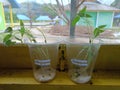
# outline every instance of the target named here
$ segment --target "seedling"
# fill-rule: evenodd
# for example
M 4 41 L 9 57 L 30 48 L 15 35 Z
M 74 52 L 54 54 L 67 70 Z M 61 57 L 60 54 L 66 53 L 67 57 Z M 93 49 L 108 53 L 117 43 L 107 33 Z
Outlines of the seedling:
M 24 24 L 22 20 L 20 20 L 20 29 L 16 30 L 12 30 L 14 29 L 12 27 L 8 27 L 5 31 L 5 35 L 6 34 L 3 40 L 3 43 L 7 46 L 15 45 L 17 42 L 22 43 L 26 42 L 25 41 L 25 37 L 28 41 L 29 39 L 29 42 L 36 42 L 35 38 L 34 37 L 30 31 L 29 29 L 28 31 L 28 29 L 24 27 Z
M 89 23 L 88 18 L 91 18 L 92 16 L 88 14 L 87 13 L 86 7 L 83 8 L 83 9 L 79 11 L 75 18 L 73 19 L 72 24 L 74 27 L 77 23 L 78 22 L 82 19 L 80 18 L 84 18 L 86 23 L 89 28 L 90 24 L 90 21 Z M 89 43 L 93 43 L 93 40 L 98 37 L 101 33 L 103 33 L 106 26 L 107 25 L 101 25 L 97 27 L 93 30 L 92 36 L 89 38 Z M 89 31 L 89 30 L 88 29 L 88 31 Z
M 89 37 L 89 41 L 88 43 L 90 44 L 86 45 L 85 45 L 79 48 L 80 49 L 76 55 L 77 56 L 72 57 L 71 60 L 72 65 L 72 69 L 69 70 L 69 74 L 70 74 L 72 80 L 78 83 L 84 83 L 88 82 L 91 78 L 91 74 L 93 69 L 94 63 L 95 61 L 94 60 L 98 51 L 100 45 L 98 44 L 96 44 L 95 46 L 94 41 L 98 36 L 100 36 L 101 33 L 103 33 L 106 26 L 107 25 L 101 25 L 95 28 L 93 29 L 95 30 L 90 31 L 90 30 L 92 26 L 90 24 L 91 22 L 89 20 L 92 16 L 88 14 L 87 15 L 87 11 L 85 6 L 83 9 L 79 11 L 75 17 L 72 22 L 72 25 L 75 26 L 81 19 L 85 21 L 84 22 L 86 25 L 88 31 Z

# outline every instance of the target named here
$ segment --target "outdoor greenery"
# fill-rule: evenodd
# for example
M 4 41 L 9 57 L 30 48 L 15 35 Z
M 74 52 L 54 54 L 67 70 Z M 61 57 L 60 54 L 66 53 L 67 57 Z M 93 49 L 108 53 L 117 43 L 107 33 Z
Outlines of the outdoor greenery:
M 5 19 L 7 23 L 10 23 L 10 14 L 7 10 L 5 13 Z M 18 23 L 19 19 L 17 18 L 16 13 L 13 13 L 13 17 L 14 23 Z
M 27 0 L 25 1 L 27 2 L 20 3 L 20 8 L 13 8 L 13 16 L 14 22 L 18 22 L 18 17 L 17 19 L 16 14 L 23 14 L 29 17 L 30 19 L 30 23 L 35 22 L 37 17 L 41 15 L 46 15 L 50 17 L 52 19 L 56 17 L 57 16 L 61 16 L 59 15 L 63 14 L 63 17 L 59 17 L 64 20 L 64 18 L 66 22 L 69 21 L 64 14 L 65 10 L 64 12 L 65 5 L 62 5 L 59 0 L 56 0 L 56 2 L 57 4 L 48 3 L 46 4 L 47 3 L 41 4 L 37 3 L 33 1 L 28 2 Z M 10 20 L 9 13 L 9 8 L 8 10 L 5 10 L 5 14 L 6 20 L 9 24 Z M 115 0 L 115 1 L 111 6 L 115 7 L 120 8 L 119 6 L 120 6 L 119 0 Z M 79 1 L 77 8 L 78 10 L 78 6 L 84 1 L 86 0 L 78 0 L 77 2 Z M 61 2 L 65 2 L 62 0 L 61 0 Z M 96 0 L 92 0 L 94 1 Z

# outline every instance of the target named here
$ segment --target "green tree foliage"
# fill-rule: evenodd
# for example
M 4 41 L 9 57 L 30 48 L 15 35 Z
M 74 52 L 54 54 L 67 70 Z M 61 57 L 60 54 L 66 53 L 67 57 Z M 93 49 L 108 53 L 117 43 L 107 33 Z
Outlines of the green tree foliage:
M 6 11 L 5 14 L 5 19 L 7 23 L 10 23 L 10 12 Z M 13 11 L 13 20 L 14 22 L 18 22 L 18 19 L 15 13 Z

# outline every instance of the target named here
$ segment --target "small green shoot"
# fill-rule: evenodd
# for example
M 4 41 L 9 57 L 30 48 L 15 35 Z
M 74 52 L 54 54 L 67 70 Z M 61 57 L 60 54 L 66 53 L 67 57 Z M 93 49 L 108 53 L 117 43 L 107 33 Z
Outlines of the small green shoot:
M 93 44 L 92 44 L 95 38 L 96 38 L 102 33 L 106 30 L 103 29 L 107 26 L 105 25 L 101 25 L 95 28 L 94 29 L 93 31 L 92 29 L 92 35 L 90 31 L 89 41 L 90 45 L 88 48 L 87 53 L 85 57 L 86 59 L 86 56 L 89 61 L 88 64 L 90 64 L 90 61 L 94 55 L 93 54 Z M 72 24 L 73 26 L 77 25 L 75 24 L 81 20 L 82 17 L 83 19 L 87 25 L 87 27 L 91 27 L 90 22 L 87 20 L 92 17 L 91 15 L 87 14 L 87 9 L 85 6 L 83 9 L 79 11 L 75 18 L 73 19 Z M 76 57 L 79 56 L 80 56 L 80 54 L 83 50 L 84 52 L 84 49 L 80 51 Z M 89 31 L 90 28 L 87 28 L 89 33 L 90 29 Z
M 104 33 L 104 27 L 105 29 L 106 25 L 102 25 L 98 26 L 96 29 L 95 27 L 93 34 L 94 32 L 94 37 L 92 38 L 95 38 L 99 36 L 103 31 Z
M 81 18 L 85 18 L 85 21 L 89 26 L 90 24 L 91 23 L 87 21 L 87 18 L 91 18 L 92 16 L 88 14 L 87 13 L 87 8 L 85 7 L 81 10 L 80 10 L 73 20 L 72 23 L 73 26 L 75 26 L 77 22 L 79 22 Z M 88 38 L 90 39 L 89 42 L 92 43 L 93 39 L 97 38 L 103 31 L 104 33 L 104 27 L 105 29 L 106 25 L 101 25 L 97 27 L 93 30 L 93 37 L 92 38 Z
M 87 9 L 85 6 L 83 9 L 79 11 L 79 12 L 73 20 L 72 22 L 72 26 L 75 26 L 78 21 L 82 18 L 91 18 L 92 16 L 86 13 Z
M 20 31 L 22 38 L 25 33 L 25 29 L 24 24 L 22 20 L 20 20 L 20 28 L 19 33 Z
M 20 29 L 16 30 L 12 30 L 14 29 L 12 27 L 8 27 L 5 31 L 6 34 L 4 38 L 3 37 L 3 42 L 6 46 L 10 46 L 16 44 L 16 41 L 19 41 L 20 43 L 24 43 L 24 38 L 28 38 L 30 42 L 36 42 L 35 38 L 34 37 L 31 32 L 24 27 L 24 24 L 22 20 L 20 20 Z

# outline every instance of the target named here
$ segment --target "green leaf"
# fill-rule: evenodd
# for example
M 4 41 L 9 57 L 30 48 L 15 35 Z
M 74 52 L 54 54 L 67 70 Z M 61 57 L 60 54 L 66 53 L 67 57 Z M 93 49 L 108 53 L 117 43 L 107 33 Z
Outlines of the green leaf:
M 8 27 L 7 29 L 6 27 L 5 33 L 12 33 L 13 30 L 12 27 Z
M 88 14 L 87 13 L 85 17 L 87 18 L 91 18 L 92 16 Z
M 36 39 L 35 41 L 33 34 L 32 36 L 31 32 L 27 31 L 26 30 L 25 34 L 29 39 L 29 40 L 34 42 L 35 43 L 36 43 Z
M 100 33 L 104 32 L 104 30 L 99 30 L 99 34 Z
M 83 7 L 83 9 L 79 11 L 78 15 L 80 13 L 86 13 L 87 9 L 86 11 L 87 7 L 85 7 L 87 6 Z
M 11 42 L 13 41 L 9 40 L 5 42 L 5 45 L 8 46 L 15 45 L 16 42 Z
M 22 20 L 20 20 L 20 26 L 24 27 L 24 24 Z
M 87 14 L 87 12 L 86 7 L 87 9 L 86 5 L 82 10 L 80 10 L 78 14 L 80 17 L 84 17 L 88 18 L 93 17 L 91 15 Z
M 20 20 L 20 30 L 19 30 L 21 34 L 22 38 L 25 33 L 25 29 L 24 24 L 22 20 Z
M 72 26 L 75 26 L 78 21 L 80 20 L 80 16 L 77 15 L 73 20 L 72 22 Z
M 29 37 L 34 38 L 30 31 L 26 30 L 25 35 L 27 35 Z
M 19 41 L 21 41 L 21 39 L 15 36 L 15 40 L 16 39 Z
M 86 7 L 83 8 L 83 9 L 79 11 L 78 16 L 83 17 L 85 17 L 86 11 Z
M 97 26 L 99 27 L 95 28 L 93 34 L 94 32 L 94 38 L 95 38 L 101 34 L 103 31 L 104 33 L 104 27 L 105 29 L 106 25 L 100 25 L 102 26 Z
M 94 38 L 97 37 L 98 33 L 98 28 L 95 28 L 93 34 L 94 32 Z
M 100 34 L 101 33 L 105 31 L 103 30 L 99 30 L 101 29 L 97 28 L 94 30 L 94 38 L 98 37 Z
M 79 13 L 78 16 L 81 17 L 85 17 L 85 13 Z
M 98 28 L 105 28 L 107 26 L 105 25 L 102 25 L 98 26 Z
M 3 42 L 7 42 L 9 40 L 11 40 L 9 39 L 13 36 L 10 34 L 8 34 L 4 37 Z
M 37 42 L 33 37 L 32 41 L 35 43 Z

